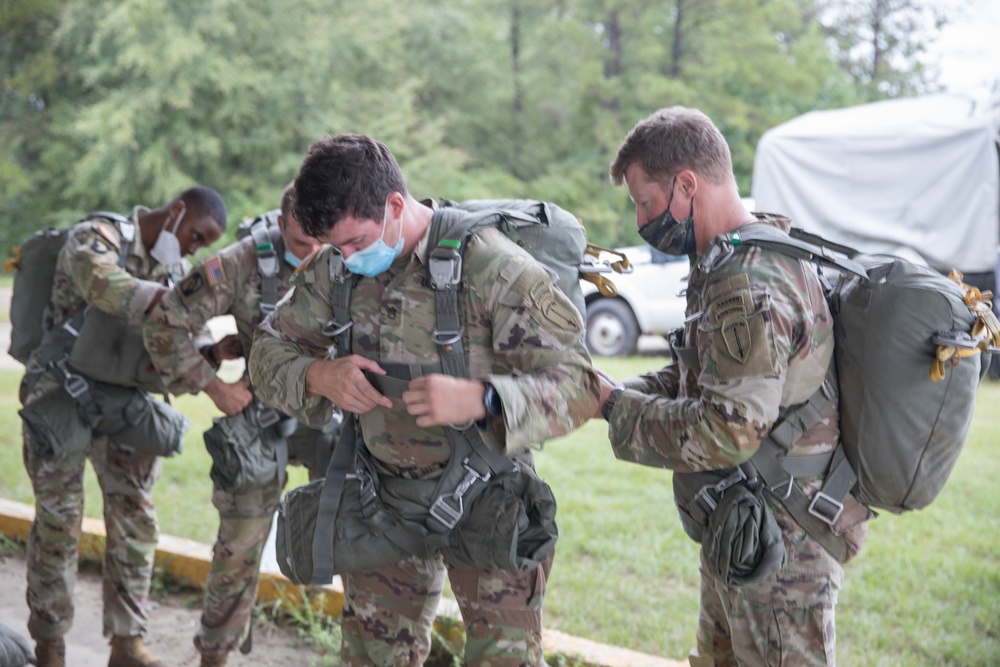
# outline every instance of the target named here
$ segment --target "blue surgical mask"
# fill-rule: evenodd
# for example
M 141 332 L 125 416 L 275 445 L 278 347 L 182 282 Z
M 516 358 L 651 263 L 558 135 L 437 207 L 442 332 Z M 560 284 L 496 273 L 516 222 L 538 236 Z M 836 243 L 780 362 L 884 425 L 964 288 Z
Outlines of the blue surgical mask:
M 399 255 L 403 249 L 402 216 L 400 220 L 400 232 L 398 241 L 392 249 L 386 245 L 383 239 L 387 225 L 388 205 L 383 218 L 383 227 L 379 238 L 368 246 L 355 252 L 349 257 L 344 260 L 345 267 L 352 273 L 368 277 L 376 276 L 387 270 Z
M 301 265 L 301 260 L 290 251 L 285 249 L 284 256 L 284 260 L 292 267 L 296 269 Z

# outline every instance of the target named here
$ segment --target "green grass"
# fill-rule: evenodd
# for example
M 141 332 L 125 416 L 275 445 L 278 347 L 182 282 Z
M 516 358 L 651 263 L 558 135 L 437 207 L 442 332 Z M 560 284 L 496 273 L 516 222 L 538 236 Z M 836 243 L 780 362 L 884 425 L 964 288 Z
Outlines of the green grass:
M 1000 384 L 986 383 L 981 388 L 971 435 L 946 488 L 930 508 L 900 516 L 884 514 L 870 524 L 869 544 L 849 566 L 838 609 L 838 664 L 891 666 L 930 665 L 983 666 L 1000 664 L 1000 491 L 992 481 L 1000 478 L 1000 416 L 995 407 L 1000 401 Z M 559 501 L 560 540 L 545 607 L 545 625 L 577 636 L 682 660 L 693 646 L 698 606 L 698 548 L 684 535 L 674 509 L 669 472 L 615 461 L 608 443 L 605 423 L 593 420 L 571 435 L 548 443 L 537 456 L 540 473 L 552 485 Z M 166 461 L 155 495 L 163 533 L 211 543 L 218 521 L 210 500 L 209 459 L 200 438 L 218 412 L 206 397 L 181 397 L 174 404 L 192 419 L 183 454 Z M 0 374 L 0 496 L 32 503 L 31 488 L 21 464 L 20 421 L 16 413 L 19 373 Z M 597 359 L 598 365 L 616 377 L 625 377 L 663 364 L 663 358 Z M 101 517 L 100 496 L 94 475 L 87 467 L 87 516 Z M 305 471 L 295 468 L 289 486 L 305 482 Z

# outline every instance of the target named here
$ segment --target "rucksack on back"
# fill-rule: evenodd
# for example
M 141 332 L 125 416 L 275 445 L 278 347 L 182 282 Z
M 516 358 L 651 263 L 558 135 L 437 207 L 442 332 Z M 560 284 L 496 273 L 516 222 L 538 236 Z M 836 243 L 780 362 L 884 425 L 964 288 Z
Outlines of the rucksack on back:
M 483 216 L 481 225 L 473 230 L 486 226 L 494 226 L 508 237 L 557 274 L 559 287 L 585 317 L 586 307 L 579 281 L 581 276 L 580 267 L 587 262 L 588 241 L 586 231 L 580 220 L 571 213 L 553 203 L 533 200 L 501 199 L 497 200 L 469 200 L 459 203 L 447 200 L 440 201 L 440 207 L 455 207 L 461 210 L 476 213 L 496 213 L 494 217 Z M 432 238 L 431 248 L 437 242 Z
M 867 255 L 794 228 L 789 236 L 765 225 L 749 225 L 730 234 L 731 245 L 756 245 L 833 268 L 840 272 L 835 282 L 826 284 L 826 294 L 834 320 L 836 369 L 840 388 L 840 426 L 844 451 L 858 479 L 852 493 L 861 503 L 895 513 L 923 508 L 935 499 L 945 484 L 964 445 L 971 424 L 985 351 L 1000 343 L 1000 327 L 985 295 L 931 269 L 897 257 Z
M 30 355 L 42 342 L 44 313 L 50 302 L 57 258 L 67 238 L 69 230 L 49 227 L 33 234 L 19 247 L 14 249 L 15 255 L 13 260 L 5 263 L 5 271 L 15 271 L 10 311 L 10 320 L 12 327 L 9 355 L 23 364 L 27 364 Z
M 4 264 L 5 272 L 16 271 L 14 279 L 10 313 L 12 329 L 9 355 L 26 365 L 32 352 L 41 344 L 46 310 L 51 300 L 53 282 L 58 256 L 67 239 L 72 227 L 59 229 L 48 227 L 33 234 L 19 247 L 14 249 L 15 257 Z M 111 219 L 117 223 L 133 224 L 129 220 L 115 213 L 99 212 L 88 216 L 80 222 L 99 217 Z

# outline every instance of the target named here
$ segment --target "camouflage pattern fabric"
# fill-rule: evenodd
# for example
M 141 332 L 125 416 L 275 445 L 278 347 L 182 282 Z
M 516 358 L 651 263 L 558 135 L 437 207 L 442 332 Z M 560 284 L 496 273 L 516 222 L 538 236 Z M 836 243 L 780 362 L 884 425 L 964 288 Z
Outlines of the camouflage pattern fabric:
M 216 377 L 215 370 L 200 352 L 198 345 L 210 342 L 193 339 L 191 334 L 202 329 L 210 319 L 223 315 L 232 315 L 236 323 L 237 333 L 245 351 L 250 349 L 254 330 L 263 318 L 260 308 L 261 296 L 261 280 L 258 269 L 256 248 L 252 237 L 246 237 L 199 263 L 165 295 L 149 315 L 144 326 L 144 341 L 154 363 L 172 394 L 198 393 Z M 285 263 L 277 281 L 278 295 L 288 290 L 293 273 Z
M 253 331 L 261 320 L 261 278 L 258 270 L 256 246 L 252 237 L 246 237 L 199 263 L 160 301 L 150 314 L 144 327 L 144 339 L 152 360 L 172 393 L 197 393 L 216 377 L 216 372 L 197 348 L 200 342 L 195 335 L 212 318 L 223 315 L 233 315 L 244 351 L 250 349 Z M 204 654 L 228 653 L 241 644 L 249 631 L 258 587 L 260 562 L 281 492 L 276 478 L 272 484 L 236 494 L 216 487 L 211 501 L 219 511 L 220 523 L 207 582 L 201 625 L 194 639 L 195 646 Z M 283 262 L 277 281 L 278 295 L 283 294 L 290 287 L 293 271 Z M 310 470 L 311 477 L 318 472 Z
M 209 574 L 206 583 L 205 597 L 201 623 L 194 639 L 195 645 L 202 654 L 227 653 L 241 644 L 249 633 L 259 580 L 259 572 L 263 549 L 271 528 L 273 515 L 278 505 L 281 490 L 276 479 L 271 484 L 259 490 L 235 494 L 216 488 L 211 501 L 219 512 L 220 522 Z
M 25 426 L 23 430 L 23 459 L 34 490 L 36 515 L 29 535 L 27 548 L 29 631 L 34 639 L 56 639 L 68 632 L 73 620 L 73 599 L 84 498 L 82 482 L 86 458 L 90 458 L 101 484 L 107 534 L 103 571 L 104 589 L 103 627 L 105 635 L 137 636 L 144 633 L 148 625 L 147 601 L 158 532 L 157 516 L 150 497 L 161 470 L 158 458 L 125 453 L 107 445 L 105 437 L 94 438 L 84 451 L 58 459 L 41 458 L 35 453 L 46 449 Z M 123 271 L 118 265 L 122 238 L 111 222 L 89 221 L 78 224 L 70 234 L 58 258 L 53 286 L 51 318 L 44 324 L 47 331 L 88 304 L 133 323 L 141 322 L 148 303 L 169 276 L 169 270 L 148 256 L 140 242 L 133 243 Z M 21 386 L 21 399 L 26 406 L 55 392 L 63 392 L 61 381 L 48 371 L 31 386 L 27 374 Z M 37 360 L 41 347 L 31 354 Z
M 683 346 L 696 352 L 698 363 L 690 366 L 683 358 L 660 371 L 630 379 L 610 414 L 609 437 L 617 458 L 674 470 L 676 474 L 730 468 L 749 460 L 781 412 L 806 401 L 822 385 L 834 351 L 833 321 L 813 266 L 757 247 L 740 251 L 720 265 L 712 266 L 704 259 L 693 267 L 689 281 Z M 704 584 L 723 593 L 702 596 L 715 601 L 713 609 L 703 609 L 698 651 L 725 663 L 730 637 L 734 647 L 748 646 L 754 638 L 740 636 L 743 632 L 759 630 L 750 622 L 721 631 L 730 612 L 737 614 L 736 601 L 746 596 L 778 608 L 789 594 L 785 582 L 796 576 L 796 562 L 814 560 L 815 597 L 808 602 L 810 608 L 819 605 L 829 613 L 832 640 L 833 607 L 843 570 L 818 543 L 808 536 L 773 498 L 767 498 L 783 531 L 789 560 L 785 568 L 761 584 L 740 589 Z M 839 417 L 835 404 L 828 408 L 821 421 L 796 442 L 789 455 L 822 454 L 839 447 Z M 846 537 L 851 558 L 864 544 L 870 511 L 850 496 L 833 530 Z M 810 631 L 804 626 L 798 636 L 790 624 L 780 644 L 791 648 Z M 797 480 L 810 498 L 820 489 L 822 477 Z M 788 230 L 789 219 L 757 213 L 758 221 Z M 822 645 L 818 647 L 820 657 L 831 649 Z M 801 542 L 790 543 L 791 536 L 801 535 Z M 801 604 L 801 595 L 792 606 Z
M 583 343 L 581 317 L 555 285 L 555 277 L 498 231 L 486 228 L 472 237 L 464 256 L 463 283 L 459 298 L 470 377 L 492 382 L 503 400 L 503 425 L 484 430 L 495 445 L 510 454 L 525 450 L 529 445 L 570 432 L 595 413 L 600 386 Z M 346 577 L 343 656 L 351 665 L 416 665 L 427 651 L 431 621 L 441 587 L 439 566 L 409 560 L 383 571 L 355 573 Z M 333 316 L 329 249 L 321 250 L 292 291 L 256 332 L 250 359 L 250 373 L 262 397 L 302 421 L 319 425 L 329 418 L 331 406 L 325 398 L 305 395 L 305 371 L 316 358 L 325 358 L 332 343 L 320 330 Z M 426 284 L 425 239 L 411 256 L 399 258 L 384 275 L 361 279 L 352 295 L 352 351 L 383 364 L 426 365 L 440 361 L 430 333 L 435 327 L 434 294 Z M 463 573 L 445 564 L 470 636 L 465 663 L 472 666 L 541 665 L 541 614 L 546 568 L 519 575 L 490 572 Z M 404 477 L 417 477 L 438 471 L 451 453 L 443 428 L 420 428 L 396 398 L 391 409 L 377 407 L 361 417 L 365 446 L 384 468 Z M 565 328 L 545 314 L 572 312 L 574 326 Z
M 520 573 L 496 570 L 480 571 L 446 567 L 442 560 L 412 557 L 399 563 L 365 572 L 344 575 L 345 601 L 342 623 L 344 642 L 343 664 L 355 667 L 378 665 L 398 667 L 423 665 L 430 651 L 430 629 L 433 624 L 446 572 L 466 622 L 465 664 L 495 667 L 513 667 L 544 664 L 541 636 L 541 614 L 546 584 L 552 560 L 531 571 Z

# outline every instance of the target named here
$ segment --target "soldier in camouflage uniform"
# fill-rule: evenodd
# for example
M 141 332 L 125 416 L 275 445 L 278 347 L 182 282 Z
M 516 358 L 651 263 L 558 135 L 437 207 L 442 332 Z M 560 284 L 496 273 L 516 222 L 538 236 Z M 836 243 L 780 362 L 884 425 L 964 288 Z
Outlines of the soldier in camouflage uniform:
M 385 145 L 361 134 L 322 138 L 311 147 L 296 179 L 296 213 L 306 232 L 340 250 L 355 283 L 350 308 L 352 354 L 331 359 L 324 324 L 333 319 L 330 267 L 335 248 L 323 248 L 312 263 L 313 282 L 300 282 L 257 331 L 249 362 L 253 381 L 264 398 L 308 423 L 324 424 L 334 404 L 359 416 L 364 451 L 384 475 L 417 480 L 440 475 L 452 451 L 442 426 L 477 422 L 481 430 L 496 435 L 497 448 L 531 466 L 528 445 L 571 432 L 596 409 L 599 383 L 583 344 L 581 316 L 555 285 L 555 276 L 497 230 L 488 228 L 473 235 L 464 254 L 463 285 L 459 300 L 471 379 L 439 374 L 416 376 L 398 399 L 383 395 L 365 378 L 393 365 L 428 366 L 439 362 L 438 348 L 430 336 L 435 327 L 434 293 L 427 284 L 427 236 L 435 211 L 430 204 L 416 201 L 408 192 L 397 163 Z M 429 653 L 431 628 L 446 573 L 461 609 L 467 631 L 466 665 L 542 665 L 541 611 L 551 559 L 526 572 L 462 569 L 437 557 L 425 559 L 413 556 L 392 565 L 344 575 L 343 660 L 348 665 L 421 665 Z
M 262 309 L 262 277 L 258 265 L 259 249 L 252 234 L 201 262 L 162 299 L 144 323 L 144 338 L 152 360 L 172 394 L 207 392 L 218 408 L 231 418 L 252 419 L 258 405 L 248 385 L 248 377 L 226 384 L 214 371 L 219 359 L 240 357 L 250 348 L 253 332 L 265 314 Z M 270 481 L 251 488 L 229 489 L 217 474 L 212 500 L 220 515 L 220 524 L 206 589 L 204 609 L 194 643 L 202 654 L 202 667 L 224 666 L 229 652 L 249 638 L 252 610 L 258 586 L 260 560 L 282 489 L 277 460 Z M 296 268 L 313 255 L 320 245 L 302 232 L 300 225 L 291 214 L 293 192 L 290 184 L 283 194 L 278 224 L 283 239 L 280 273 L 275 277 L 277 297 L 287 292 Z M 192 335 L 212 318 L 228 314 L 234 317 L 238 333 L 200 352 Z M 310 478 L 322 476 L 324 470 L 315 468 L 323 463 L 303 453 L 303 461 L 310 469 Z M 232 443 L 234 447 L 245 447 L 250 443 Z
M 678 362 L 620 384 L 602 374 L 602 415 L 609 421 L 609 436 L 617 458 L 674 470 L 675 496 L 680 507 L 686 480 L 707 471 L 731 470 L 749 460 L 783 412 L 808 400 L 824 382 L 834 352 L 833 321 L 813 265 L 761 248 L 745 249 L 720 262 L 709 251 L 713 239 L 754 221 L 788 231 L 789 219 L 767 214 L 748 214 L 740 200 L 725 139 L 708 118 L 697 110 L 674 107 L 660 110 L 638 124 L 626 138 L 610 168 L 614 185 L 626 184 L 636 207 L 640 236 L 666 253 L 691 256 L 692 267 L 687 290 L 687 317 L 682 334 L 673 341 Z M 842 565 L 787 512 L 782 504 L 767 494 L 785 552 L 784 566 L 754 582 L 737 585 L 715 571 L 702 550 L 701 602 L 696 651 L 689 659 L 692 666 L 834 665 L 835 661 L 834 610 L 843 577 Z M 825 402 L 820 419 L 787 452 L 789 457 L 827 454 L 839 446 L 837 400 Z M 869 511 L 850 497 L 831 530 L 845 541 L 845 560 L 855 555 L 865 540 Z M 817 492 L 823 476 L 795 478 L 810 498 Z
M 34 489 L 36 513 L 27 542 L 27 601 L 30 609 L 29 630 L 37 645 L 38 665 L 48 667 L 65 665 L 65 635 L 73 622 L 73 595 L 83 512 L 83 478 L 86 459 L 90 458 L 102 489 L 107 536 L 103 568 L 104 590 L 104 634 L 111 637 L 110 667 L 152 666 L 161 664 L 144 648 L 141 638 L 148 626 L 147 601 L 159 528 L 151 495 L 161 469 L 160 458 L 130 452 L 108 443 L 108 437 L 87 431 L 88 444 L 59 457 L 60 444 L 49 441 L 25 422 L 23 458 Z M 124 240 L 118 227 L 109 219 L 99 218 L 84 221 L 72 229 L 57 262 L 46 328 L 48 333 L 88 305 L 133 324 L 140 323 L 163 294 L 171 275 L 182 275 L 188 265 L 180 258 L 218 239 L 225 229 L 226 215 L 223 199 L 211 188 L 194 187 L 156 210 L 136 209 L 136 241 L 130 245 L 123 270 L 118 264 Z M 20 392 L 27 411 L 35 403 L 67 391 L 54 368 L 39 368 L 38 360 L 49 345 L 46 341 L 33 353 Z M 50 438 L 70 438 L 68 433 L 52 433 Z

